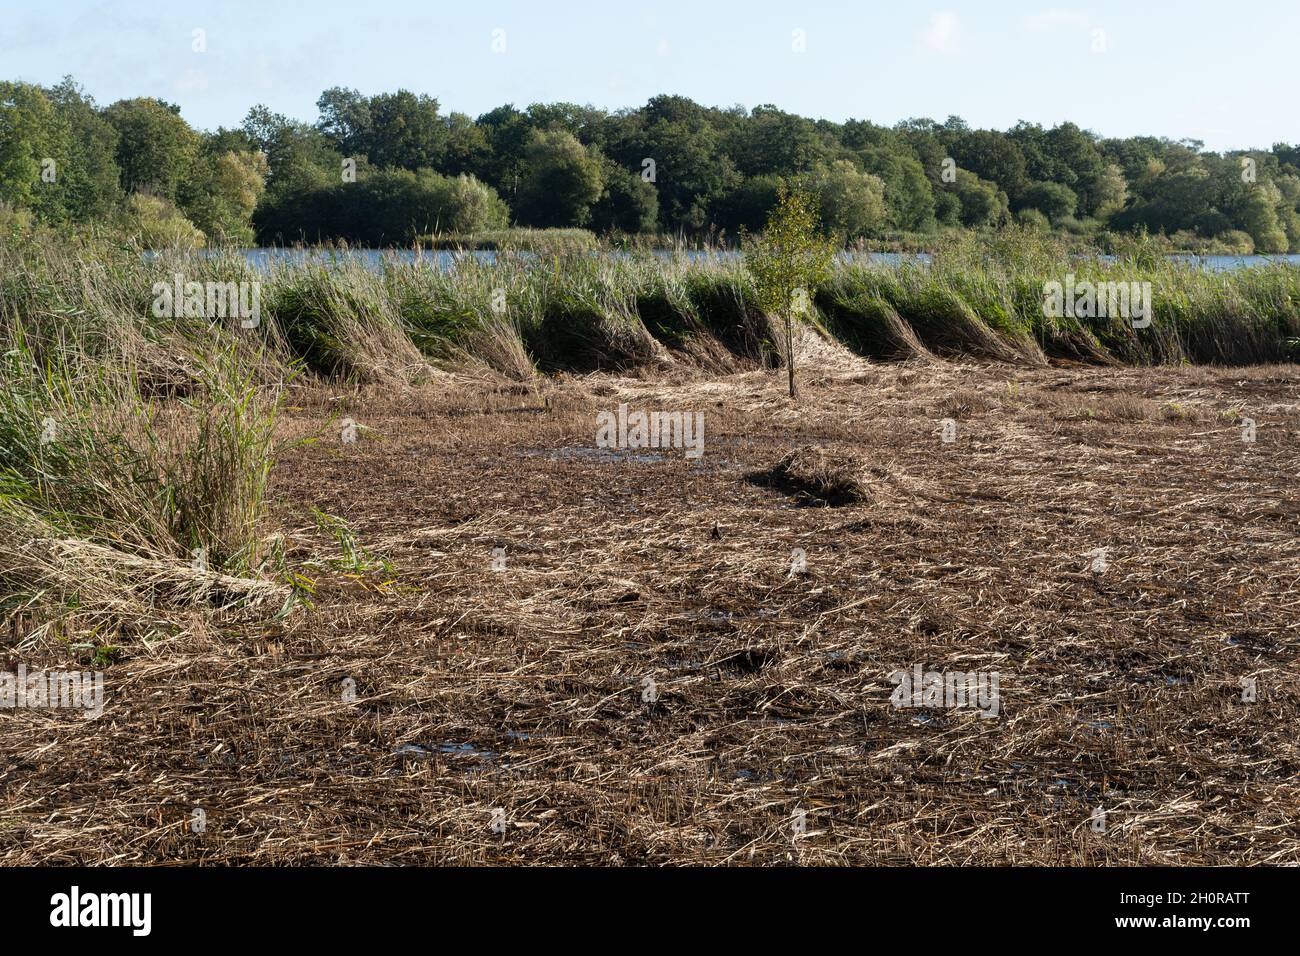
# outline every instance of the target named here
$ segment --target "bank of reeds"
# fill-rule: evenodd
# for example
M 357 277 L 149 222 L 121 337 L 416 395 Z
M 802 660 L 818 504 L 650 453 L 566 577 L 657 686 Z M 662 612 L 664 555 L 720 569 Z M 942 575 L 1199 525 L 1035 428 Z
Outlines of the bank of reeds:
M 192 356 L 216 348 L 236 348 L 264 381 L 274 381 L 299 364 L 310 373 L 334 380 L 383 383 L 420 381 L 434 366 L 483 368 L 519 381 L 542 371 L 626 368 L 676 361 L 714 370 L 782 364 L 784 358 L 769 317 L 758 311 L 743 260 L 727 252 L 497 252 L 489 257 L 468 252 L 365 260 L 345 251 L 253 269 L 239 254 L 162 254 L 146 258 L 129 245 L 103 239 L 80 246 L 33 241 L 0 247 L 0 335 L 22 316 L 35 358 L 67 341 L 105 365 L 129 365 L 154 390 L 177 389 L 193 379 Z M 1295 358 L 1300 334 L 1300 268 L 1279 264 L 1218 273 L 1132 245 L 1116 257 L 1079 256 L 1053 240 L 1015 230 L 998 237 L 952 237 L 927 258 L 878 263 L 859 256 L 840 260 L 830 282 L 816 292 L 813 325 L 854 352 L 876 359 L 962 355 L 1010 363 L 1041 364 L 1051 358 L 1126 364 L 1275 362 Z M 217 318 L 158 319 L 150 314 L 151 287 L 179 275 L 187 281 L 261 282 L 261 322 L 251 330 Z M 1043 307 L 1046 283 L 1067 283 L 1150 284 L 1152 311 L 1149 326 L 1130 315 L 1052 315 Z
M 161 319 L 152 314 L 151 281 L 160 264 L 146 262 L 136 249 L 97 243 L 62 249 L 46 235 L 0 247 L 0 607 L 0 615 L 29 614 L 48 624 L 77 620 L 103 640 L 139 617 L 157 618 L 162 607 L 228 605 L 279 597 L 283 589 L 260 577 L 269 556 L 265 544 L 264 508 L 279 380 L 290 370 L 254 330 L 240 336 L 204 321 Z M 241 268 L 240 263 L 213 261 L 198 269 Z

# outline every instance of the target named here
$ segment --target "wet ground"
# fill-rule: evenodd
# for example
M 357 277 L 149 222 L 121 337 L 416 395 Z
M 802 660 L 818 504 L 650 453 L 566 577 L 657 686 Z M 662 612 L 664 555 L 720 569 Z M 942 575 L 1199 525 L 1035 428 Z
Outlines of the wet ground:
M 323 440 L 287 448 L 273 474 L 274 517 L 284 530 L 288 562 L 312 581 L 312 604 L 279 621 L 218 624 L 124 651 L 106 673 L 106 713 L 96 722 L 57 713 L 4 714 L 0 849 L 8 862 L 441 863 L 684 863 L 1203 864 L 1300 863 L 1297 655 L 1300 641 L 1300 369 L 1117 369 L 861 364 L 804 372 L 800 402 L 785 397 L 782 373 L 753 372 L 721 379 L 569 377 L 529 390 L 461 380 L 402 393 L 308 390 L 295 394 L 282 436 Z M 857 459 L 866 501 L 824 508 L 746 479 L 801 445 L 834 446 Z M 705 412 L 705 456 L 693 462 L 674 449 L 595 449 L 595 413 L 623 402 L 644 409 Z M 895 706 L 892 674 L 920 664 L 925 672 L 999 675 L 997 717 L 935 697 L 925 707 Z M 312 507 L 345 520 L 366 560 L 341 568 L 338 542 L 316 525 Z M 344 414 L 366 426 L 355 444 L 335 437 Z

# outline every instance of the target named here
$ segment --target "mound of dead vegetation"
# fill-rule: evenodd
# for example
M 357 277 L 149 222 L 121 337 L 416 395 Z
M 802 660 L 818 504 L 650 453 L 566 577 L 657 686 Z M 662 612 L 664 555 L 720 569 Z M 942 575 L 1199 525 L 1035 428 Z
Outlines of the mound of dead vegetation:
M 786 454 L 772 468 L 750 474 L 749 480 L 757 484 L 766 485 L 796 496 L 804 503 L 820 505 L 841 506 L 870 501 L 869 486 L 865 480 L 861 463 L 847 450 L 817 445 L 810 445 L 798 448 Z

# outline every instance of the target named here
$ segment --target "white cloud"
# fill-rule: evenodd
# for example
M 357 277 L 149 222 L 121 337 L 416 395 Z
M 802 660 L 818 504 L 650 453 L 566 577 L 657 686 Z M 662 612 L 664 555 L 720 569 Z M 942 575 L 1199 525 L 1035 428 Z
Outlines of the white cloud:
M 921 34 L 921 43 L 928 49 L 939 52 L 950 52 L 955 49 L 959 24 L 956 14 L 948 12 L 942 12 L 931 15 L 928 28 Z
M 1081 11 L 1071 9 L 1053 8 L 1024 18 L 1022 22 L 1023 28 L 1031 32 L 1042 32 L 1061 27 L 1068 27 L 1081 28 L 1088 26 L 1091 21 L 1090 17 Z

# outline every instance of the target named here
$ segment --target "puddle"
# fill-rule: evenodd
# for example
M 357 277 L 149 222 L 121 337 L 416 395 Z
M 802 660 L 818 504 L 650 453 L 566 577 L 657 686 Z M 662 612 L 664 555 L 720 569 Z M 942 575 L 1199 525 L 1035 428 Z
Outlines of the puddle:
M 499 755 L 493 751 L 478 748 L 473 743 L 442 743 L 429 747 L 424 745 L 412 743 L 404 744 L 394 750 L 392 754 L 416 757 L 426 757 L 438 754 L 473 757 L 490 762 L 495 761 Z
M 704 609 L 694 609 L 683 612 L 682 617 L 688 620 L 725 621 L 730 621 L 736 618 L 736 613 L 715 608 L 706 608 Z
M 700 609 L 689 609 L 681 613 L 681 618 L 692 621 L 703 621 L 726 622 L 745 619 L 751 616 L 759 618 L 771 619 L 779 616 L 779 612 L 769 608 L 758 608 L 749 614 L 725 610 L 711 607 Z
M 582 446 L 578 447 L 568 446 L 556 449 L 546 450 L 531 450 L 524 452 L 531 456 L 539 456 L 557 461 L 568 460 L 606 462 L 629 462 L 637 464 L 649 464 L 664 461 L 666 457 L 662 454 L 650 452 L 634 452 L 625 450 Z
M 725 773 L 719 772 L 715 777 L 720 780 L 728 781 L 734 784 L 763 784 L 777 780 L 778 776 L 770 771 L 755 771 L 747 769 L 736 769 Z

